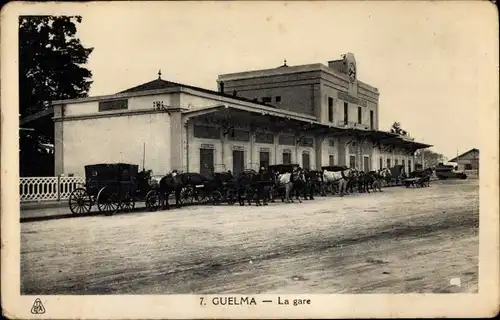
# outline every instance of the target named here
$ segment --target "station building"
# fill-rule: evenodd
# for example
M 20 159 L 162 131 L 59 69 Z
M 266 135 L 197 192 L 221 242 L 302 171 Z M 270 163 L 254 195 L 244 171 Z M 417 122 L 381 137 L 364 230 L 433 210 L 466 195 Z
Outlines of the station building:
M 217 80 L 218 91 L 163 80 L 160 73 L 157 79 L 114 94 L 53 102 L 55 127 L 55 174 L 83 175 L 86 164 L 124 162 L 138 164 L 140 168 L 151 169 L 155 175 L 175 170 L 206 173 L 230 170 L 237 173 L 247 168 L 255 169 L 272 164 L 295 163 L 307 168 L 316 169 L 328 165 L 343 165 L 367 171 L 401 164 L 409 171 L 414 169 L 414 152 L 431 146 L 406 137 L 379 130 L 379 90 L 358 80 L 356 74 L 356 62 L 353 54 L 348 53 L 341 59 L 328 62 L 328 66 L 321 64 L 294 66 L 283 65 L 276 68 L 220 75 Z

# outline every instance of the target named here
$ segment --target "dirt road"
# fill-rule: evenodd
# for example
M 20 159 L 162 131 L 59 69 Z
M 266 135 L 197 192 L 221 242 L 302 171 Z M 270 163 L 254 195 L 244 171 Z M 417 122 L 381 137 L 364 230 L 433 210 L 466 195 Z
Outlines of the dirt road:
M 300 204 L 273 204 L 266 207 L 212 206 L 198 206 L 168 211 L 124 214 L 108 217 L 103 216 L 22 223 L 21 288 L 23 294 L 146 294 L 163 293 L 407 293 L 477 292 L 479 203 L 478 180 L 436 182 L 429 188 L 418 189 L 399 187 L 387 188 L 381 193 L 322 198 Z M 460 286 L 449 285 L 452 278 L 460 278 Z

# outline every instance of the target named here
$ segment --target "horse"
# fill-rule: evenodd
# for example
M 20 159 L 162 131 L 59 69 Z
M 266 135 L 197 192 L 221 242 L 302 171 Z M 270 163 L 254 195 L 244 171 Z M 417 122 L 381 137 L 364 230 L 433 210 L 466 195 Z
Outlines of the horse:
M 295 186 L 300 187 L 300 185 L 303 181 L 305 184 L 305 179 L 302 171 L 296 169 L 289 173 L 282 173 L 284 174 L 277 173 L 275 174 L 276 180 L 276 184 L 275 186 L 278 190 L 280 187 L 284 187 L 284 195 L 282 195 L 282 201 L 289 203 L 289 202 L 294 203 L 293 199 L 290 196 Z M 298 197 L 297 198 L 298 202 L 302 202 Z
M 392 175 L 391 171 L 387 168 L 383 168 L 379 170 L 379 173 L 381 180 L 380 182 L 384 181 L 388 187 L 392 179 Z
M 339 171 L 332 171 L 324 170 L 323 173 L 323 178 L 326 183 L 333 184 L 339 184 L 339 190 L 341 198 L 346 192 L 347 190 L 347 185 L 353 172 L 353 169 L 349 168 L 344 168 L 343 170 Z
M 382 169 L 381 171 L 381 169 L 377 171 L 371 171 L 370 173 L 372 174 L 373 180 L 372 185 L 371 183 L 371 188 L 375 191 L 378 189 L 379 192 L 383 192 L 381 187 L 382 187 L 383 176 L 381 174 Z
M 203 185 L 211 180 L 206 177 L 197 173 L 177 173 L 175 170 L 160 179 L 158 191 L 160 196 L 160 204 L 162 209 L 166 207 L 167 209 L 171 208 L 168 202 L 169 195 L 173 192 L 175 193 L 176 207 L 180 207 L 181 193 L 182 189 L 189 186 Z M 166 206 L 164 205 L 166 200 Z
M 308 199 L 307 198 L 307 194 L 309 194 L 309 196 L 310 200 L 314 200 L 314 196 L 316 192 L 322 196 L 326 196 L 323 186 L 323 175 L 321 171 L 306 169 L 304 169 L 304 174 L 306 182 L 306 187 L 304 190 L 304 198 Z
M 430 185 L 430 177 L 431 177 L 433 173 L 433 169 L 431 168 L 427 168 L 427 169 L 420 171 L 414 171 L 410 173 L 410 177 L 413 178 L 420 178 L 418 185 L 422 187 L 429 187 Z

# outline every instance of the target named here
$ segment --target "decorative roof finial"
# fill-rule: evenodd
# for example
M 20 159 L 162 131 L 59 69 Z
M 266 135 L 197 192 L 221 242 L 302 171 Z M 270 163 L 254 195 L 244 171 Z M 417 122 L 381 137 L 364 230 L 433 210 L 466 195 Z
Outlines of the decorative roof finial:
M 284 59 L 284 66 L 287 66 L 287 61 L 288 60 Z
M 161 68 L 158 73 L 158 79 L 161 80 Z

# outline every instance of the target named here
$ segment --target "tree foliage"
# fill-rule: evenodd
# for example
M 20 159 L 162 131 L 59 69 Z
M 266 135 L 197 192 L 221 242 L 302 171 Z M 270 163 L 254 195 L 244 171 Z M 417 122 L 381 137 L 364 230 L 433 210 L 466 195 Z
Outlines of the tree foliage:
M 428 149 L 419 149 L 421 150 L 417 150 L 415 154 L 415 158 L 416 162 L 421 163 L 423 166 L 423 168 L 434 167 L 438 165 L 439 163 L 443 163 L 445 160 L 445 156 L 442 154 L 433 151 Z M 423 158 L 423 165 L 422 163 L 422 157 Z
M 91 71 L 82 66 L 86 63 L 94 48 L 85 48 L 81 43 L 80 39 L 76 37 L 77 26 L 83 19 L 79 16 L 20 16 L 19 21 L 19 84 L 20 112 L 21 118 L 48 108 L 47 102 L 55 100 L 86 97 L 90 88 L 92 75 Z
M 19 113 L 22 118 L 46 109 L 53 100 L 77 98 L 87 96 L 90 88 L 92 73 L 84 67 L 93 49 L 84 47 L 76 36 L 77 26 L 83 19 L 78 16 L 20 16 L 19 21 Z M 40 144 L 47 143 L 53 143 L 54 131 L 54 124 L 49 115 L 26 124 L 35 131 L 20 131 L 20 176 L 49 176 L 54 174 L 54 155 L 47 152 Z

